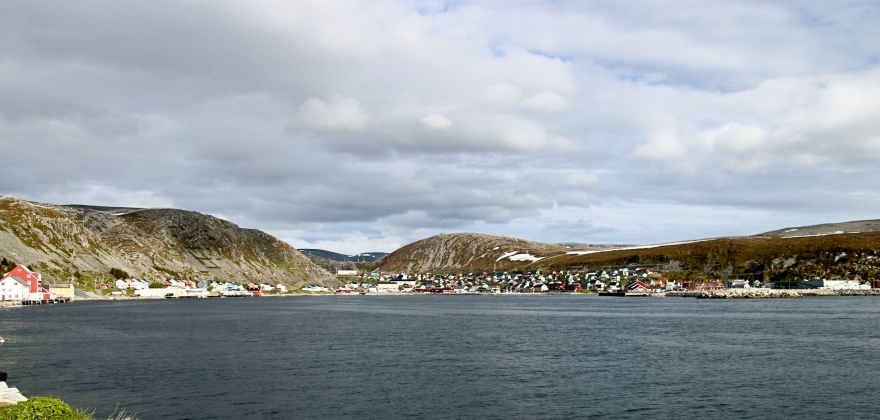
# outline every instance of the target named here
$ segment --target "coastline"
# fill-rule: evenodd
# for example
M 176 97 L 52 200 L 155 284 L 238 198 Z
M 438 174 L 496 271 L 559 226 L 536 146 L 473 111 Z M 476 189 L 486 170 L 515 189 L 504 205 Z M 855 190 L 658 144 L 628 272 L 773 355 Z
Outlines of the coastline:
M 844 296 L 880 296 L 880 289 L 847 290 L 845 289 L 836 290 L 832 289 L 769 289 L 755 288 L 753 289 L 727 289 L 708 291 L 682 292 L 670 292 L 665 295 L 669 297 L 695 298 L 702 299 L 729 299 L 770 298 L 791 298 L 814 297 Z

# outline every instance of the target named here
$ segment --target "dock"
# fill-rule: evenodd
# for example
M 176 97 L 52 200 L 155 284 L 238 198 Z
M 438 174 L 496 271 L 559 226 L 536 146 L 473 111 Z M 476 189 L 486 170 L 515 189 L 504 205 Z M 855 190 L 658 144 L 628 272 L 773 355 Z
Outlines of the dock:
M 48 299 L 44 299 L 22 300 L 20 305 L 35 305 L 52 304 L 69 303 L 72 299 L 68 297 L 59 297 L 61 298 Z

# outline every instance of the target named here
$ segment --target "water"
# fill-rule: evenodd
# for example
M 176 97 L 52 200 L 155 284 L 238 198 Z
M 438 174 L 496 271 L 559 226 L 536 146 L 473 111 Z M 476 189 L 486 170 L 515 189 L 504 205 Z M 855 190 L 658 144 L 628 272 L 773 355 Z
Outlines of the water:
M 27 395 L 55 395 L 76 407 L 95 409 L 98 415 L 110 414 L 117 405 L 143 419 L 252 419 L 343 418 L 361 419 L 534 418 L 857 418 L 878 417 L 880 382 L 880 298 L 865 297 L 726 301 L 665 298 L 603 298 L 587 296 L 392 296 L 322 297 L 83 302 L 64 305 L 0 309 L 0 335 L 8 340 L 0 350 L 0 370 L 10 372 L 9 382 Z

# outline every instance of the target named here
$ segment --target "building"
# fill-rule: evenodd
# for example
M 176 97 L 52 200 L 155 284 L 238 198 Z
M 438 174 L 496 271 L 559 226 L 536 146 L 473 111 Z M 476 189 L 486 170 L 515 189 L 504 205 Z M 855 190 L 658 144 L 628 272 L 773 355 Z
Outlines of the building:
M 747 280 L 739 279 L 735 279 L 733 280 L 729 280 L 725 283 L 725 287 L 729 289 L 734 288 L 749 288 L 751 287 Z
M 818 278 L 803 280 L 802 288 L 826 289 L 841 290 L 860 290 L 860 285 L 858 281 L 846 280 L 829 280 Z
M 56 298 L 64 299 L 68 299 L 72 300 L 74 297 L 74 292 L 75 290 L 73 284 L 53 284 L 48 287 L 49 291 L 56 296 Z
M 0 301 L 20 301 L 25 298 L 29 290 L 29 285 L 23 280 L 15 276 L 8 276 L 0 280 Z
M 648 294 L 650 293 L 650 289 L 648 285 L 640 281 L 636 280 L 631 282 L 624 287 L 626 295 L 637 295 Z
M 21 293 L 21 297 L 14 300 L 29 301 L 41 301 L 54 299 L 54 296 L 46 289 L 41 286 L 41 277 L 40 273 L 34 272 L 22 265 L 17 265 L 14 269 L 3 275 L 0 281 L 4 281 L 10 278 L 16 278 L 18 282 L 26 285 L 25 290 Z M 12 292 L 17 292 L 19 286 L 15 286 L 15 282 L 5 282 Z
M 399 291 L 399 287 L 397 284 L 393 283 L 380 283 L 376 285 L 377 292 L 397 292 Z
M 357 276 L 358 273 L 357 270 L 347 270 L 337 269 L 336 271 L 336 275 L 341 276 Z

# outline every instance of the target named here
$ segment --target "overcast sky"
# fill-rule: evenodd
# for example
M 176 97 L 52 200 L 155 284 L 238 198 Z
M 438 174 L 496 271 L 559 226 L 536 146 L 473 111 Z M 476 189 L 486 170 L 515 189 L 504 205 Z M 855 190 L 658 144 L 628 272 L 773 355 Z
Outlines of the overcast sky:
M 322 248 L 339 252 L 386 251 L 440 232 L 470 231 L 508 235 L 547 242 L 652 243 L 704 237 L 754 234 L 782 227 L 880 217 L 880 5 L 875 1 L 518 1 L 323 0 L 87 1 L 0 0 L 0 143 L 4 156 L 0 193 L 50 203 L 181 208 L 206 213 L 273 234 L 299 248 Z

